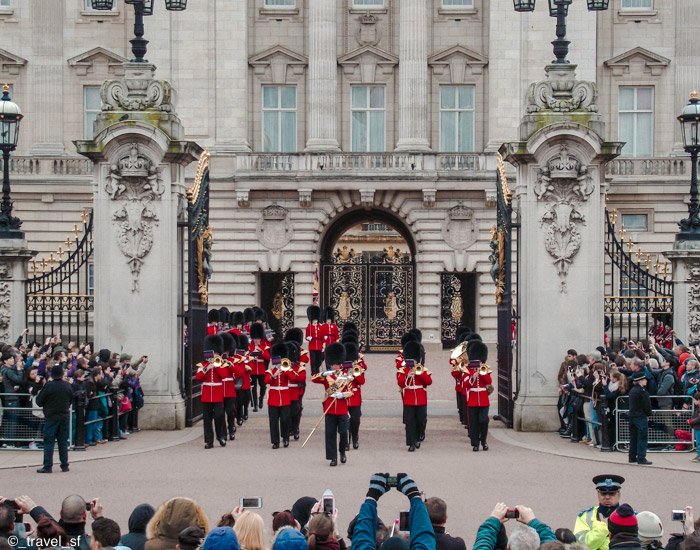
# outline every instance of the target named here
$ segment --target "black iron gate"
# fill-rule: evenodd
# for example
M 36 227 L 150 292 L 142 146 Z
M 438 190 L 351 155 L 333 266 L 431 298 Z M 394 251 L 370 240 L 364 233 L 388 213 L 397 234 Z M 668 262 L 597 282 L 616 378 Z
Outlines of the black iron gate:
M 46 338 L 59 334 L 64 342 L 88 342 L 92 340 L 92 313 L 94 309 L 94 293 L 92 256 L 94 248 L 92 235 L 93 223 L 93 211 L 82 210 L 82 229 L 78 223 L 74 225 L 73 235 L 68 235 L 54 256 L 53 252 L 48 259 L 34 260 L 29 265 L 30 276 L 26 282 L 26 325 L 29 329 L 29 338 L 43 343 Z
M 212 232 L 209 223 L 209 154 L 206 150 L 200 158 L 193 184 L 187 191 L 187 221 L 180 225 L 186 232 L 182 242 L 187 249 L 187 276 L 182 279 L 186 281 L 185 294 L 187 301 L 187 308 L 182 315 L 184 327 L 182 382 L 186 403 L 186 425 L 190 426 L 201 417 L 201 384 L 194 379 L 195 365 L 202 359 L 203 341 L 206 334 L 208 294 L 208 281 L 211 274 Z
M 605 248 L 607 264 L 605 270 L 605 285 L 606 293 L 604 302 L 605 320 L 604 329 L 608 336 L 610 346 L 618 350 L 622 338 L 636 341 L 647 338 L 649 334 L 654 334 L 661 345 L 672 344 L 671 333 L 673 314 L 673 284 L 671 275 L 670 264 L 660 262 L 658 256 L 652 259 L 652 255 L 642 253 L 629 238 L 616 210 L 606 211 L 606 235 Z
M 282 337 L 287 330 L 294 327 L 294 285 L 295 277 L 293 272 L 260 272 L 260 306 L 264 311 L 269 312 L 268 319 L 268 324 L 274 335 Z
M 356 324 L 366 351 L 382 352 L 399 350 L 402 334 L 415 326 L 415 264 L 411 255 L 389 247 L 381 252 L 355 253 L 351 251 L 338 249 L 331 260 L 322 263 L 322 302 L 325 307 L 329 305 L 337 311 L 337 322 L 341 330 L 344 323 L 351 321 Z
M 517 322 L 518 316 L 515 309 L 518 303 L 513 300 L 512 278 L 513 274 L 512 248 L 514 231 L 517 239 L 518 224 L 513 223 L 512 192 L 508 185 L 502 156 L 497 153 L 497 223 L 492 232 L 491 275 L 496 285 L 497 321 L 497 363 L 498 415 L 509 428 L 513 428 L 513 404 L 518 391 L 514 392 L 513 380 L 517 380 L 517 356 L 514 362 L 513 348 L 517 345 L 519 327 Z
M 441 273 L 441 340 L 443 349 L 450 349 L 456 346 L 456 336 L 460 325 L 475 331 L 476 311 L 476 273 L 461 273 Z

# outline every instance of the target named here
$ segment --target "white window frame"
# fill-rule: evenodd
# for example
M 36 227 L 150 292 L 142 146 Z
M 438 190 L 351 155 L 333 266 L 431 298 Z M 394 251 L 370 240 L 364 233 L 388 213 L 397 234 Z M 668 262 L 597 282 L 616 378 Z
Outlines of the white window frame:
M 620 119 L 621 115 L 630 113 L 634 115 L 638 115 L 649 113 L 651 114 L 651 129 L 649 137 L 650 141 L 650 151 L 648 155 L 637 154 L 636 150 L 638 145 L 639 140 L 637 128 L 637 124 L 638 116 L 633 116 L 634 126 L 632 133 L 633 139 L 632 146 L 634 150 L 628 150 L 623 152 L 623 156 L 633 158 L 647 158 L 653 156 L 654 150 L 654 132 L 655 120 L 654 116 L 655 96 L 655 87 L 650 85 L 625 85 L 618 88 L 618 139 L 621 139 L 620 132 Z M 620 102 L 619 98 L 620 94 L 623 89 L 632 89 L 635 91 L 634 98 L 635 105 L 633 109 L 623 111 L 620 107 Z M 650 89 L 652 94 L 651 101 L 651 110 L 640 110 L 636 108 L 637 100 L 637 94 L 640 89 Z M 624 145 L 626 149 L 628 144 Z
M 474 8 L 474 0 L 457 0 L 464 3 L 457 4 L 445 3 L 451 0 L 441 0 L 441 9 L 446 10 L 470 10 Z
M 83 133 L 84 139 L 93 139 L 93 127 L 91 124 L 89 129 L 88 126 L 88 114 L 94 113 L 96 117 L 101 111 L 101 101 L 99 109 L 89 109 L 87 103 L 87 91 L 96 89 L 99 95 L 100 85 L 83 85 Z
M 450 153 L 466 153 L 475 152 L 476 146 L 476 85 L 442 85 L 439 88 L 439 148 L 439 152 Z M 442 112 L 454 112 L 457 119 L 455 126 L 456 137 L 455 135 L 455 142 L 458 148 L 460 133 L 459 135 L 460 128 L 459 121 L 460 113 L 472 113 L 472 124 L 471 128 L 472 132 L 471 140 L 473 147 L 471 151 L 448 150 L 444 148 L 442 141 Z M 456 107 L 452 108 L 443 109 L 442 104 L 442 94 L 443 90 L 449 88 L 454 88 L 457 95 L 460 88 L 472 88 L 473 92 L 474 106 L 472 109 L 460 109 L 458 106 L 458 101 L 456 101 Z
M 381 9 L 385 7 L 385 0 L 370 0 L 370 3 L 363 3 L 362 0 L 352 0 L 352 9 Z
M 352 85 L 350 92 L 350 125 L 351 129 L 350 146 L 352 152 L 361 153 L 365 152 L 369 153 L 382 151 L 386 149 L 387 134 L 386 86 L 381 84 L 363 84 L 361 85 Z M 367 112 L 367 133 L 365 141 L 367 145 L 366 149 L 361 151 L 355 151 L 353 148 L 355 130 L 353 122 L 353 112 Z M 383 124 L 382 147 L 376 150 L 372 149 L 370 115 L 371 112 L 383 112 Z M 363 87 L 368 89 L 367 98 L 367 103 L 366 107 L 353 107 L 352 102 L 352 89 Z M 383 107 L 379 108 L 375 108 L 370 107 L 371 87 L 381 88 L 383 91 Z
M 642 11 L 652 11 L 654 8 L 654 0 L 621 0 L 621 10 Z M 648 2 L 649 6 L 634 6 L 630 4 L 636 3 L 639 2 Z
M 284 10 L 296 8 L 296 0 L 264 0 L 263 5 L 264 9 L 269 9 L 273 10 L 276 9 L 280 9 Z M 288 2 L 281 4 L 271 2 Z
M 266 153 L 287 153 L 296 151 L 297 147 L 297 135 L 298 113 L 297 109 L 298 101 L 298 93 L 297 86 L 289 84 L 279 85 L 266 84 L 262 86 L 261 95 L 262 122 L 261 129 L 261 150 Z M 280 114 L 284 112 L 294 112 L 294 144 L 291 150 L 282 150 L 282 118 Z M 276 113 L 278 118 L 278 131 L 276 148 L 269 150 L 265 150 L 265 117 L 266 113 L 272 114 Z M 294 108 L 285 107 L 281 107 L 281 94 L 283 88 L 290 88 L 294 89 Z M 265 88 L 275 88 L 277 91 L 277 107 L 264 107 Z
M 648 232 L 650 223 L 650 216 L 648 212 L 620 212 L 620 216 L 622 224 L 625 228 L 625 230 L 631 233 L 642 232 Z M 625 218 L 629 219 L 630 216 L 643 216 L 645 220 L 645 226 L 642 228 L 636 227 L 625 222 Z

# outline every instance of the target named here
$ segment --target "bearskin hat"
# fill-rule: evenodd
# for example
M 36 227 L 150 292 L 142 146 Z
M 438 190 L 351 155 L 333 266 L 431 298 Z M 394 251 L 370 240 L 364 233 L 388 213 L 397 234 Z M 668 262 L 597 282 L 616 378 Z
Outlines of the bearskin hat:
M 243 312 L 244 320 L 245 323 L 252 322 L 255 320 L 253 308 L 248 307 L 250 308 L 244 308 Z
M 348 342 L 343 343 L 345 350 L 345 361 L 349 361 L 356 362 L 359 358 L 359 347 L 357 343 L 352 341 Z
M 220 308 L 219 309 L 219 313 L 220 321 L 224 323 L 228 323 L 230 312 L 228 308 L 226 307 L 222 307 Z
M 407 331 L 415 336 L 415 340 L 419 342 L 419 343 L 422 342 L 422 332 L 417 328 L 413 328 Z
M 224 344 L 223 340 L 221 336 L 217 334 L 218 335 L 209 335 L 204 338 L 203 345 L 203 350 L 212 352 L 216 355 L 222 355 L 224 348 Z
M 287 341 L 286 343 L 288 350 L 288 358 L 293 362 L 299 361 L 301 348 L 299 344 L 295 341 Z
M 356 323 L 352 322 L 353 321 L 349 321 L 345 323 L 344 323 L 342 331 L 344 332 L 350 330 L 357 332 L 358 329 Z
M 238 344 L 237 340 L 234 334 L 229 332 L 223 332 L 218 334 L 221 336 L 223 343 L 223 351 L 231 355 L 234 353 L 237 348 Z
M 294 342 L 301 346 L 304 340 L 304 332 L 300 328 L 294 327 L 287 330 L 284 335 L 284 342 Z
M 325 322 L 329 320 L 334 323 L 335 321 L 335 310 L 331 307 L 329 306 L 324 308 L 323 313 L 323 322 Z
M 254 320 L 257 321 L 265 322 L 267 321 L 267 317 L 266 312 L 262 309 L 258 307 L 253 307 L 254 313 Z
M 336 342 L 327 346 L 325 350 L 325 360 L 327 368 L 330 368 L 342 364 L 345 360 L 345 347 L 340 343 Z
M 488 358 L 488 347 L 483 342 L 479 340 L 475 340 L 468 344 L 467 351 L 469 358 L 474 361 L 486 362 Z
M 229 322 L 231 326 L 242 325 L 243 325 L 245 321 L 244 317 L 243 312 L 239 311 L 236 311 L 231 313 L 230 317 Z
M 321 310 L 320 312 L 320 307 L 315 305 L 312 305 L 307 307 L 307 317 L 309 321 L 315 320 L 319 321 L 320 320 Z
M 244 334 L 240 334 L 238 337 L 238 341 L 239 349 L 246 350 L 248 350 L 250 342 L 248 337 Z
M 477 333 L 473 332 L 471 333 L 465 337 L 465 341 L 467 342 L 476 341 L 482 341 L 482 340 L 481 336 Z
M 341 341 L 343 343 L 349 342 L 353 342 L 357 343 L 359 340 L 357 333 L 356 333 L 352 331 L 347 331 L 342 334 Z
M 261 340 L 265 338 L 265 330 L 264 326 L 260 323 L 253 323 L 250 328 L 250 339 L 259 339 Z
M 421 363 L 423 354 L 421 344 L 415 341 L 408 341 L 404 347 L 403 350 L 404 359 L 411 359 Z
M 219 310 L 215 309 L 213 309 L 208 312 L 208 322 L 211 323 L 215 323 L 219 322 L 220 318 L 220 314 Z
M 409 331 L 407 331 L 407 332 L 403 334 L 401 338 L 401 342 L 402 348 L 406 348 L 405 347 L 408 342 L 416 341 L 416 334 Z
M 270 349 L 270 356 L 272 357 L 276 356 L 282 358 L 288 358 L 288 348 L 285 343 L 281 342 L 272 345 Z

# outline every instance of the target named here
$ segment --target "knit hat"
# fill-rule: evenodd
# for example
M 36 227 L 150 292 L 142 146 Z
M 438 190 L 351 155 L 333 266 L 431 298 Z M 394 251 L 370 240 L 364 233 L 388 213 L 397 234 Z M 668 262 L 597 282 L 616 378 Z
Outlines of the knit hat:
M 223 527 L 216 527 L 210 531 L 204 543 L 201 547 L 201 550 L 239 550 L 239 545 L 235 531 L 230 527 L 225 526 Z
M 620 505 L 610 516 L 608 519 L 608 529 L 611 535 L 612 536 L 619 533 L 623 533 L 638 534 L 638 522 L 634 511 L 630 505 L 625 503 Z
M 638 528 L 638 535 L 641 543 L 660 540 L 663 535 L 663 527 L 660 518 L 652 512 L 647 511 L 643 511 L 637 514 Z

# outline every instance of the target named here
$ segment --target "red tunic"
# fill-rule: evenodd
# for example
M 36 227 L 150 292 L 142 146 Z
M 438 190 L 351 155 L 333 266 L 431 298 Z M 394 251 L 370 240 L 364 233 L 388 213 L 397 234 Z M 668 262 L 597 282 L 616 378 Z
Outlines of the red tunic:
M 397 381 L 402 393 L 403 404 L 410 406 L 420 406 L 427 405 L 427 392 L 425 387 L 432 384 L 432 378 L 425 369 L 420 375 L 408 375 L 408 369 L 404 367 L 397 372 Z
M 262 350 L 257 357 L 253 357 L 253 353 L 256 349 L 256 345 L 252 340 L 249 345 L 250 358 L 252 370 L 250 375 L 264 375 L 270 360 L 269 350 L 271 346 L 267 340 L 263 339 L 257 347 Z
M 348 414 L 348 404 L 346 398 L 334 398 L 331 396 L 324 399 L 323 406 L 323 411 L 327 411 L 326 414 L 332 415 L 343 416 Z M 336 381 L 337 378 L 335 373 L 325 377 L 320 374 L 312 376 L 312 382 L 322 384 L 326 390 L 331 384 Z M 347 392 L 347 385 L 343 384 Z
M 218 328 L 216 323 L 212 324 L 207 325 L 206 334 L 209 335 L 216 335 L 218 332 Z
M 302 349 L 300 352 L 300 355 L 298 363 L 301 367 L 305 368 L 309 363 L 310 359 L 309 355 L 307 351 Z
M 324 323 L 321 327 L 321 333 L 323 341 L 323 347 L 327 346 L 338 341 L 340 337 L 339 332 L 338 326 L 334 323 Z
M 458 369 L 454 368 L 457 364 L 455 360 L 450 359 L 450 364 L 453 369 L 451 372 L 452 377 L 455 379 L 455 393 L 464 393 L 463 384 L 463 377 L 464 373 Z
M 397 370 L 405 366 L 404 357 L 402 352 L 399 352 L 396 357 L 395 360 L 395 367 Z
M 265 372 L 265 383 L 268 384 L 268 406 L 273 407 L 281 407 L 290 405 L 289 382 L 290 375 L 295 376 L 289 372 L 282 372 L 276 366 Z
M 227 332 L 237 335 L 235 336 L 240 336 L 238 335 L 242 334 L 242 329 L 237 326 L 232 328 Z
M 482 364 L 477 361 L 469 363 L 468 373 L 464 374 L 463 379 L 463 385 L 466 395 L 467 407 L 488 407 L 490 403 L 489 395 L 486 386 L 492 384 L 492 379 L 490 374 L 482 375 L 478 374 L 478 369 Z
M 348 407 L 357 407 L 361 406 L 362 402 L 361 386 L 365 383 L 365 377 L 364 372 L 356 377 L 354 377 L 351 383 L 350 388 L 352 392 L 352 396 L 347 399 L 348 403 Z M 356 363 L 360 365 L 360 360 Z
M 289 387 L 290 402 L 298 401 L 303 394 L 300 386 L 302 386 L 306 380 L 306 372 L 305 365 L 298 361 L 293 367 L 294 379 L 290 378 Z
M 247 353 L 244 355 L 240 355 L 236 354 L 232 360 L 234 379 L 242 379 L 242 385 L 240 389 L 242 391 L 251 389 L 251 382 L 250 373 L 252 369 L 249 364 L 249 359 Z
M 223 395 L 224 399 L 229 398 L 236 398 L 235 382 L 234 377 L 233 365 L 232 360 L 226 359 L 226 369 L 227 373 L 225 377 L 222 378 L 223 386 Z
M 223 402 L 223 378 L 228 375 L 228 369 L 227 364 L 223 361 L 222 366 L 218 367 L 213 366 L 208 360 L 197 364 L 198 369 L 195 375 L 195 380 L 202 382 L 201 394 L 200 398 L 202 403 L 219 403 Z
M 317 323 L 315 324 L 311 323 L 306 326 L 305 337 L 309 344 L 309 351 L 319 351 L 323 349 L 323 339 L 322 326 Z

